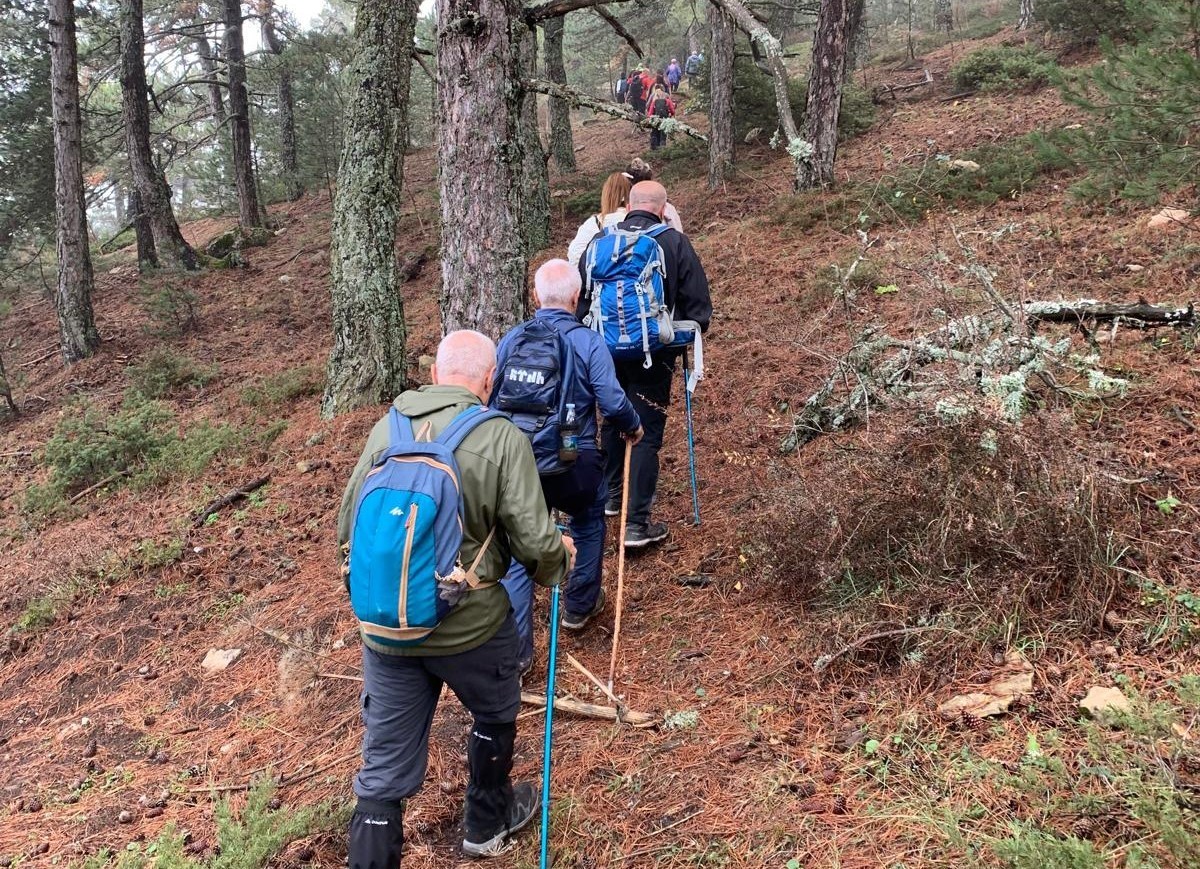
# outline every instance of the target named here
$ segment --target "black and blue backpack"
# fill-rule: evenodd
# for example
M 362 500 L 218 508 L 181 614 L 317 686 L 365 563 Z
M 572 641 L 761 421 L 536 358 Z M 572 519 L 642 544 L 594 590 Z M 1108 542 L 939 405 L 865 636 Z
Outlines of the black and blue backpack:
M 651 354 L 671 343 L 674 336 L 671 313 L 665 305 L 665 259 L 657 237 L 670 228 L 664 224 L 657 224 L 644 230 L 626 230 L 609 226 L 589 244 L 586 263 L 586 292 L 592 301 L 583 323 L 601 335 L 615 360 L 644 358 L 644 368 L 652 366 Z
M 505 340 L 508 352 L 497 375 L 489 405 L 508 416 L 530 441 L 540 475 L 562 473 L 567 468 L 558 457 L 560 430 L 576 375 L 576 357 L 565 336 L 580 324 L 568 325 L 561 329 L 543 319 L 535 318 L 516 327 Z
M 492 529 L 469 570 L 460 563 L 464 509 L 455 451 L 477 426 L 502 414 L 477 406 L 463 411 L 435 438 L 427 441 L 414 433 L 410 419 L 393 407 L 389 415 L 390 444 L 376 460 L 363 483 L 355 509 L 349 556 L 349 584 L 351 605 L 363 636 L 385 646 L 401 647 L 415 645 L 426 639 L 468 591 L 494 584 L 480 582 L 475 572 L 496 531 Z

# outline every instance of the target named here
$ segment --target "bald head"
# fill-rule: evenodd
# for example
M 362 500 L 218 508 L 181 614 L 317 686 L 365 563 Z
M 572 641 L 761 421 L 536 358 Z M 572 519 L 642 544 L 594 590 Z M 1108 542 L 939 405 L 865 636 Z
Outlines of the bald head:
M 562 259 L 552 259 L 543 264 L 536 272 L 534 282 L 535 294 L 540 308 L 556 308 L 574 312 L 576 308 L 581 288 L 581 280 L 578 270 L 567 261 Z
M 667 192 L 664 186 L 657 182 L 648 180 L 639 182 L 632 187 L 629 196 L 629 207 L 631 211 L 636 210 L 648 211 L 662 217 L 667 201 Z
M 432 383 L 439 385 L 451 385 L 465 387 L 486 403 L 490 395 L 497 362 L 495 343 L 481 332 L 469 330 L 452 331 L 444 337 L 438 347 L 435 364 L 431 368 Z

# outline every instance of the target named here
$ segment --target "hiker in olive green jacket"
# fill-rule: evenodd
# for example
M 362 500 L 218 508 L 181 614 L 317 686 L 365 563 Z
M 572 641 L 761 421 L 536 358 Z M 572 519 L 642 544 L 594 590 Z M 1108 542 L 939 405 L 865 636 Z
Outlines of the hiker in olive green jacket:
M 467 746 L 470 777 L 466 795 L 463 848 L 467 855 L 485 857 L 503 852 L 508 837 L 531 820 L 538 807 L 538 792 L 530 782 L 512 786 L 510 778 L 520 697 L 517 632 L 506 592 L 498 583 L 515 557 L 539 584 L 550 587 L 563 581 L 574 560 L 574 544 L 550 522 L 529 440 L 507 419 L 492 419 L 472 430 L 455 452 L 464 504 L 464 524 L 460 563 L 475 566 L 475 574 L 484 585 L 468 592 L 423 642 L 403 647 L 385 646 L 364 636 L 362 709 L 366 727 L 362 767 L 353 784 L 358 800 L 350 831 L 349 869 L 398 866 L 401 855 L 403 802 L 419 790 L 426 772 L 430 726 L 443 683 L 448 684 L 475 719 Z M 434 385 L 404 392 L 393 403 L 419 433 L 427 424 L 432 439 L 461 412 L 484 402 L 490 394 L 496 366 L 495 344 L 480 332 L 451 332 L 440 344 L 432 374 Z M 387 417 L 374 426 L 344 494 L 338 522 L 338 542 L 343 548 L 352 539 L 354 510 L 365 478 L 390 441 Z M 480 558 L 480 547 L 494 529 L 494 535 Z

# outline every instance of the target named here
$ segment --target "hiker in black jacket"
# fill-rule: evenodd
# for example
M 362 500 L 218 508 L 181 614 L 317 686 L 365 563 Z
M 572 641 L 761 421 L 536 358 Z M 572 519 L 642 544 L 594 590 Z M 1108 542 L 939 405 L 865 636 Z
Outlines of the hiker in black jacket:
M 663 440 L 672 382 L 680 349 L 664 349 L 652 353 L 652 367 L 645 369 L 643 360 L 614 360 L 618 381 L 630 399 L 644 425 L 644 437 L 633 449 L 625 543 L 626 549 L 639 549 L 667 538 L 668 530 L 665 524 L 651 521 L 651 509 L 659 474 L 658 454 Z M 665 264 L 664 300 L 676 320 L 693 320 L 707 331 L 712 312 L 709 284 L 700 260 L 686 235 L 669 228 L 657 236 Z M 618 224 L 618 228 L 631 231 L 644 230 L 662 223 L 668 193 L 660 183 L 645 181 L 633 185 L 629 195 L 629 210 L 625 220 Z M 624 446 L 616 427 L 604 426 L 603 433 L 608 491 L 605 515 L 614 516 L 620 512 Z M 589 312 L 592 302 L 587 272 L 589 256 L 585 253 L 578 262 L 584 287 L 577 310 L 580 320 Z

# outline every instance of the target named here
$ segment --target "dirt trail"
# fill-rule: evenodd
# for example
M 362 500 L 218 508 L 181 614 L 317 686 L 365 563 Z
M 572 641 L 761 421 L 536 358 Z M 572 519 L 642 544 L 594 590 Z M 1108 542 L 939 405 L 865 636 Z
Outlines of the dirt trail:
M 156 346 L 137 298 L 138 280 L 128 262 L 101 274 L 96 305 L 104 346 L 100 356 L 63 373 L 51 355 L 55 339 L 50 308 L 31 292 L 0 327 L 28 412 L 0 434 L 5 462 L 0 622 L 14 622 L 29 600 L 85 574 L 88 583 L 41 636 L 11 641 L 0 663 L 0 855 L 29 855 L 28 865 L 47 865 L 150 840 L 169 822 L 189 831 L 199 854 L 213 847 L 211 788 L 234 794 L 263 770 L 285 777 L 278 797 L 289 807 L 347 795 L 361 731 L 357 718 L 357 639 L 335 566 L 334 520 L 341 489 L 377 409 L 320 421 L 311 393 L 260 406 L 245 399 L 245 386 L 297 369 L 322 370 L 328 353 L 328 200 L 314 196 L 274 212 L 283 232 L 242 270 L 206 273 L 192 284 L 200 301 L 199 328 L 171 346 L 221 370 L 211 385 L 171 402 L 181 424 L 224 420 L 258 432 L 281 420 L 287 429 L 265 448 L 220 460 L 197 482 L 85 500 L 81 516 L 45 529 L 30 528 L 18 510 L 25 488 L 43 476 L 35 456 L 76 393 L 115 409 L 127 382 L 126 367 Z M 944 219 L 876 230 L 878 282 L 902 285 L 894 297 L 866 293 L 852 314 L 834 296 L 820 269 L 853 256 L 859 241 L 824 224 L 800 233 L 765 216 L 788 182 L 783 160 L 765 152 L 749 155 L 727 191 L 706 192 L 700 170 L 669 188 L 712 280 L 716 316 L 706 348 L 709 377 L 697 393 L 696 418 L 703 524 L 692 528 L 680 394 L 672 410 L 657 511 L 673 530 L 668 544 L 632 561 L 618 689 L 638 710 L 696 714 L 696 726 L 640 732 L 562 716 L 556 738 L 554 839 L 560 866 L 781 866 L 796 855 L 804 866 L 875 867 L 908 860 L 887 837 L 861 835 L 863 781 L 852 776 L 839 738 L 848 720 L 881 721 L 932 705 L 925 684 L 876 666 L 834 668 L 820 681 L 808 665 L 844 641 L 827 613 L 784 602 L 773 584 L 788 582 L 755 533 L 781 505 L 770 494 L 802 473 L 817 473 L 828 442 L 795 459 L 778 454 L 788 418 L 866 319 L 882 321 L 896 334 L 920 327 L 938 300 L 919 277 L 933 248 L 948 243 Z M 1184 302 L 1197 286 L 1190 260 L 1172 253 L 1178 242 L 1139 234 L 1134 216 L 1083 215 L 1049 184 L 992 208 L 952 216 L 959 229 L 984 240 L 1011 225 L 1021 247 L 979 242 L 1012 295 L 1048 294 Z M 1111 409 L 1103 430 L 1132 467 L 1170 465 L 1181 501 L 1200 502 L 1197 435 L 1169 422 L 1170 408 L 1200 406 L 1197 371 L 1135 336 L 1121 339 L 1120 358 L 1147 383 Z M 845 149 L 842 171 L 863 180 L 930 146 L 958 149 L 1066 118 L 1058 98 L 1044 92 L 1012 113 L 1003 97 L 906 105 Z M 426 789 L 409 805 L 407 867 L 459 865 L 454 845 L 465 780 L 463 711 L 448 697 L 437 715 Z M 581 173 L 556 180 L 555 251 L 575 233 L 563 203 L 645 147 L 644 136 L 606 119 L 579 128 Z M 401 220 L 401 254 L 435 243 L 432 156 L 416 154 L 404 173 L 413 197 Z M 413 369 L 438 338 L 435 266 L 405 287 Z M 104 573 L 145 539 L 185 541 L 179 561 L 108 584 Z M 261 501 L 224 510 L 216 523 L 192 527 L 194 512 L 218 494 L 267 472 L 273 475 Z M 342 865 L 341 833 L 291 845 L 277 865 Z M 565 648 L 599 674 L 607 668 L 610 618 L 581 636 L 564 638 Z M 541 747 L 539 717 L 522 719 L 516 775 L 536 777 Z M 203 678 L 199 665 L 209 647 L 242 649 L 244 654 L 227 672 Z M 529 866 L 536 858 L 536 837 L 527 836 L 498 866 Z M 593 696 L 587 681 L 565 666 L 558 675 L 563 689 L 584 700 Z M 948 682 L 976 667 L 965 659 L 940 675 Z M 680 582 L 684 576 L 704 576 L 701 588 Z M 529 682 L 544 683 L 540 664 Z

